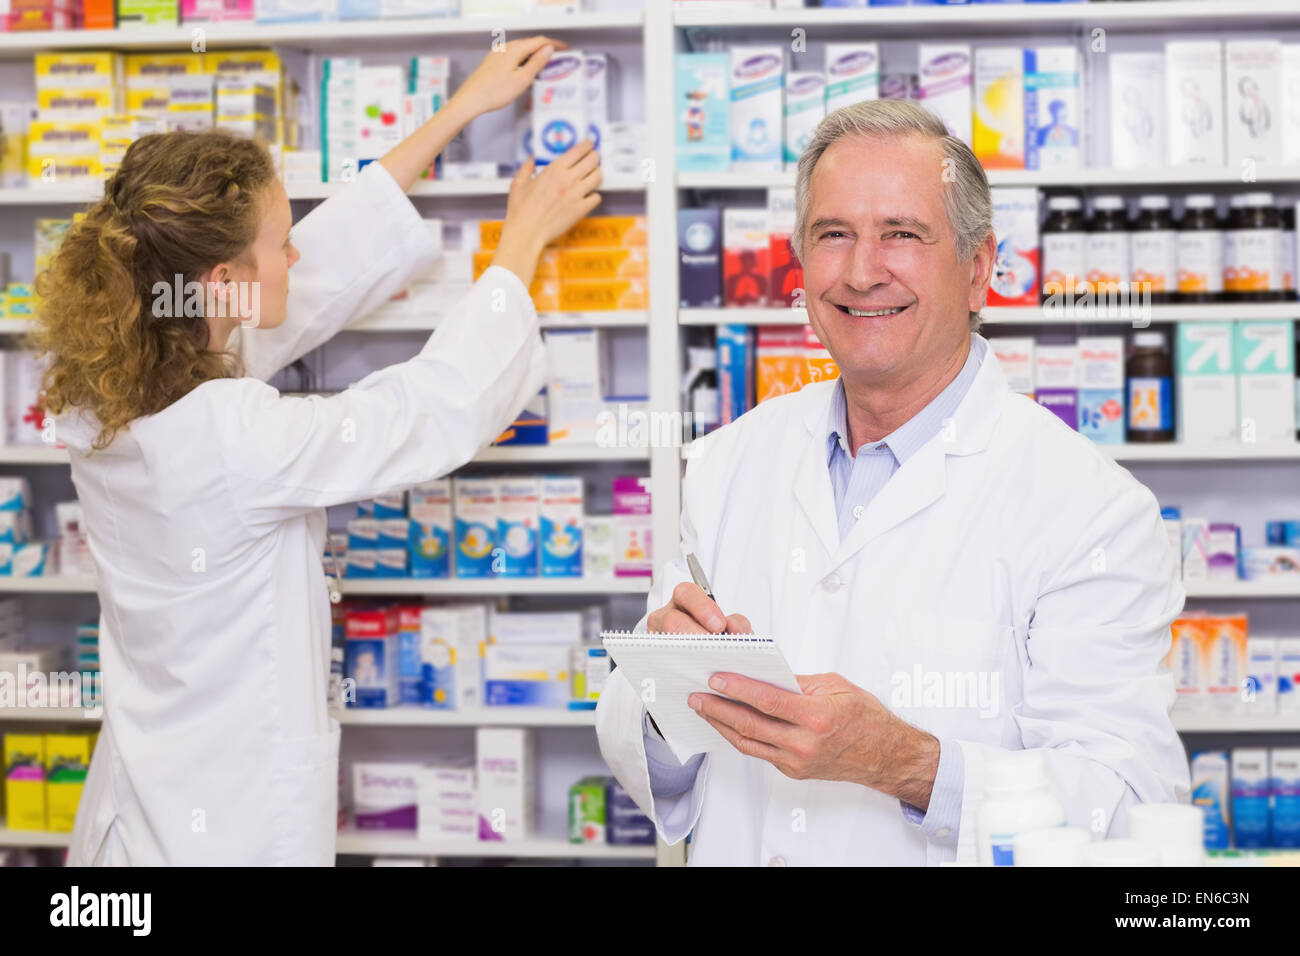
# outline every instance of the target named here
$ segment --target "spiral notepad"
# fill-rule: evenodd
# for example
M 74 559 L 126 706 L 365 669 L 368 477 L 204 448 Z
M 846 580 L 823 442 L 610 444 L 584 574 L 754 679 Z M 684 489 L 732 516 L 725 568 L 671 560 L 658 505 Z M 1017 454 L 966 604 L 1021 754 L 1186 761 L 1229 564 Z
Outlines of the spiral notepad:
M 604 631 L 601 635 L 605 648 L 643 701 L 674 754 L 681 762 L 698 753 L 733 749 L 726 739 L 686 703 L 691 692 L 719 693 L 708 686 L 709 677 L 718 672 L 735 673 L 797 693 L 801 689 L 779 649 L 771 638 L 752 634 L 712 634 L 634 633 L 623 631 Z

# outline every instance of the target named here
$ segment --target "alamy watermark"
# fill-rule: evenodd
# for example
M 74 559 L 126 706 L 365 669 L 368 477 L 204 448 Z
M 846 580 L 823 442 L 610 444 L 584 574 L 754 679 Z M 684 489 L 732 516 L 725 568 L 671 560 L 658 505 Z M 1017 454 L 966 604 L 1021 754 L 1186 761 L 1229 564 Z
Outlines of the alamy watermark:
M 7 708 L 82 708 L 85 717 L 98 719 L 103 716 L 103 679 L 100 671 L 62 671 L 56 672 L 28 671 L 26 664 L 21 661 L 16 671 L 0 670 L 0 716 Z
M 159 318 L 199 317 L 222 318 L 238 318 L 243 328 L 257 327 L 260 323 L 260 282 L 254 281 L 206 282 L 184 281 L 184 275 L 176 274 L 170 283 L 164 280 L 157 281 L 152 288 L 153 297 L 152 314 Z
M 980 717 L 989 718 L 998 716 L 1000 703 L 1000 671 L 925 671 L 918 662 L 908 671 L 897 671 L 891 677 L 890 709 L 952 708 L 963 709 L 978 708 Z

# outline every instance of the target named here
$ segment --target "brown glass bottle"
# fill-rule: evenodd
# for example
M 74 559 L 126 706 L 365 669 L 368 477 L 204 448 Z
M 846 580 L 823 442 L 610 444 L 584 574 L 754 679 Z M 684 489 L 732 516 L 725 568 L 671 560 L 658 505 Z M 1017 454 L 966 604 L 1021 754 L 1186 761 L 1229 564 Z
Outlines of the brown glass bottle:
M 1229 301 L 1248 302 L 1279 301 L 1281 297 L 1280 252 L 1281 237 L 1279 217 L 1270 192 L 1235 195 L 1231 201 L 1224 260 L 1224 285 Z
M 1134 350 L 1126 362 L 1127 406 L 1127 441 L 1139 443 L 1172 442 L 1175 438 L 1175 420 L 1173 402 L 1173 363 L 1167 347 L 1165 334 L 1161 332 L 1138 332 L 1134 338 Z
M 1189 303 L 1219 302 L 1224 300 L 1223 289 L 1223 238 L 1222 224 L 1217 215 L 1215 196 L 1208 194 L 1193 194 L 1186 197 L 1177 237 L 1177 301 Z
M 1150 286 L 1151 303 L 1164 304 L 1173 301 L 1176 284 L 1176 237 L 1168 196 L 1150 193 L 1139 197 L 1139 211 L 1131 226 L 1131 284 L 1136 294 L 1140 294 L 1144 285 Z

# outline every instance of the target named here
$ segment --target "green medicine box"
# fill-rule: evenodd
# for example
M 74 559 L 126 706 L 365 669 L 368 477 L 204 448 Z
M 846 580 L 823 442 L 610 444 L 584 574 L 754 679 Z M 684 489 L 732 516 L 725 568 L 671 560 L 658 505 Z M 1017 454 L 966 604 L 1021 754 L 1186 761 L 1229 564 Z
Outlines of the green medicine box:
M 605 844 L 606 815 L 605 794 L 607 778 L 600 776 L 589 776 L 583 778 L 571 787 L 569 794 L 569 842 L 576 844 Z

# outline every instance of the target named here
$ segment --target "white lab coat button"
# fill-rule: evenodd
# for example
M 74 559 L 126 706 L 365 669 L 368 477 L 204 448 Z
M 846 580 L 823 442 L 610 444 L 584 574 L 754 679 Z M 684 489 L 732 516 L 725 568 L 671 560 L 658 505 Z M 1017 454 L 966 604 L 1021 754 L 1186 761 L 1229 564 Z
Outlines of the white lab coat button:
M 778 855 L 770 858 L 768 861 L 767 865 L 771 867 L 783 867 L 789 865 L 783 856 Z
M 861 519 L 865 513 L 865 506 L 859 505 L 854 507 L 853 511 L 853 515 L 855 519 Z
M 833 573 L 823 580 L 822 585 L 824 590 L 829 593 L 834 593 L 839 590 L 841 584 L 841 580 L 838 574 Z

